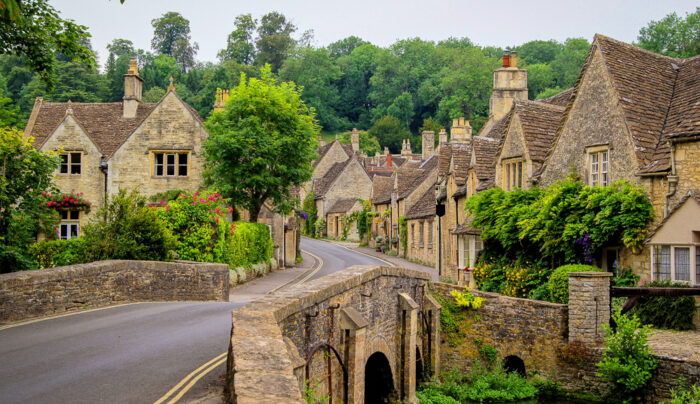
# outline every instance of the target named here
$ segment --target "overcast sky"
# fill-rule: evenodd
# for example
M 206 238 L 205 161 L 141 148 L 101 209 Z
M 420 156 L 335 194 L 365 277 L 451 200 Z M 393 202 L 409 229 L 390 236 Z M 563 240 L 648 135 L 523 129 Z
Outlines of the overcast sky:
M 90 28 L 94 50 L 98 52 L 101 65 L 107 56 L 106 45 L 116 38 L 130 39 L 139 48 L 150 50 L 150 41 L 153 35 L 151 20 L 169 11 L 177 11 L 190 21 L 193 40 L 199 44 L 198 61 L 216 61 L 216 53 L 225 46 L 227 35 L 232 31 L 235 15 L 250 13 L 257 19 L 269 11 L 280 11 L 298 27 L 297 37 L 305 30 L 314 29 L 316 46 L 324 46 L 353 34 L 380 46 L 387 46 L 399 39 L 414 37 L 437 41 L 451 37 L 467 37 L 479 45 L 507 46 L 520 44 L 535 39 L 552 39 L 563 41 L 569 37 L 583 37 L 590 41 L 596 32 L 627 42 L 635 41 L 640 28 L 674 11 L 683 16 L 695 10 L 698 0 L 478 0 L 352 0 L 348 1 L 320 0 L 126 0 L 124 5 L 118 0 L 50 0 L 51 4 L 60 11 L 62 15 Z

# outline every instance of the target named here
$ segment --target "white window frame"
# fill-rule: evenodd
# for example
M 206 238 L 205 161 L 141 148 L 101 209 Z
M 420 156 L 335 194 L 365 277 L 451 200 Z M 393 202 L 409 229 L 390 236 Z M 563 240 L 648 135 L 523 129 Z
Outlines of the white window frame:
M 651 250 L 651 272 L 652 280 L 664 280 L 669 279 L 673 282 L 679 282 L 688 283 L 692 285 L 698 285 L 700 282 L 700 269 L 698 260 L 700 256 L 700 245 L 684 244 L 680 244 L 676 245 L 672 244 L 653 244 Z M 656 273 L 656 250 L 664 247 L 668 247 L 670 256 L 669 258 L 670 272 L 669 278 L 660 279 Z M 677 252 L 676 251 L 681 249 L 688 249 L 689 255 L 688 259 L 689 271 L 689 280 L 681 280 L 677 279 L 676 256 Z
M 511 191 L 517 188 L 523 189 L 523 184 L 524 180 L 523 175 L 523 159 L 518 157 L 509 159 L 502 162 L 503 172 L 504 182 L 503 180 L 504 185 L 503 189 L 507 191 Z
M 63 240 L 75 238 L 80 237 L 80 228 L 79 224 L 80 212 L 76 210 L 62 210 L 60 212 L 61 220 L 59 224 L 59 230 L 58 237 Z M 65 236 L 62 234 L 65 228 Z
M 605 187 L 610 185 L 610 172 L 609 147 L 607 146 L 599 146 L 591 147 L 586 150 L 587 154 L 587 160 L 588 182 L 590 186 L 601 186 Z

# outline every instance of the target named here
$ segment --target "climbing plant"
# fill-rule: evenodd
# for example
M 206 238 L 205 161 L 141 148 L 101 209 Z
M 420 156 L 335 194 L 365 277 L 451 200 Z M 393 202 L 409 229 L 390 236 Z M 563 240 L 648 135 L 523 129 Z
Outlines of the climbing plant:
M 315 199 L 315 191 L 312 189 L 306 196 L 303 202 L 303 210 L 308 214 L 308 218 L 304 221 L 302 230 L 306 236 L 312 237 L 316 236 L 315 230 L 315 226 L 317 218 L 317 209 Z
M 399 235 L 404 257 L 406 256 L 407 244 L 408 230 L 406 217 L 405 216 L 401 216 L 400 218 L 399 216 Z

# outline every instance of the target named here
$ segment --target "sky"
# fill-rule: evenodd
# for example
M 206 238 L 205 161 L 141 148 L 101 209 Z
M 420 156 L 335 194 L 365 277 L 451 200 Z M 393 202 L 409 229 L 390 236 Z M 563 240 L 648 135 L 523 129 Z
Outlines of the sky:
M 92 37 L 92 43 L 102 66 L 108 54 L 105 46 L 116 38 L 130 39 L 137 48 L 149 50 L 153 31 L 151 21 L 169 11 L 179 12 L 190 21 L 192 39 L 200 45 L 196 60 L 216 62 L 216 52 L 225 47 L 227 35 L 234 29 L 233 21 L 237 15 L 249 13 L 258 19 L 269 11 L 280 11 L 298 27 L 297 38 L 306 30 L 314 30 L 314 46 L 324 46 L 353 34 L 378 46 L 387 46 L 399 39 L 416 37 L 437 41 L 453 37 L 469 37 L 475 44 L 503 47 L 518 45 L 536 39 L 553 39 L 561 42 L 570 37 L 582 37 L 590 41 L 596 32 L 627 42 L 635 41 L 640 28 L 674 11 L 683 16 L 697 7 L 697 0 L 479 0 L 354 0 L 350 1 L 324 0 L 126 0 L 124 4 L 117 0 L 49 0 L 51 4 L 65 17 L 88 27 Z

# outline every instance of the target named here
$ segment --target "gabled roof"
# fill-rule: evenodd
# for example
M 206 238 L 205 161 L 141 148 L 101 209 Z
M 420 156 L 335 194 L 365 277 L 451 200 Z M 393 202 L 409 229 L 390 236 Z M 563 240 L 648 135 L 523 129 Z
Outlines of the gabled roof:
M 537 102 L 566 107 L 571 99 L 574 91 L 574 86 L 561 92 L 555 95 L 550 97 L 537 100 Z
M 318 163 L 327 153 L 330 150 L 334 143 L 338 143 L 345 152 L 349 159 L 354 155 L 354 151 L 351 144 L 341 144 L 337 139 L 323 146 L 321 146 L 315 151 L 319 154 L 319 158 L 315 160 L 312 164 L 315 167 Z
M 449 172 L 449 168 L 452 155 L 452 143 L 444 143 L 440 145 L 440 149 L 438 155 L 439 164 L 438 165 L 438 176 L 443 177 Z
M 380 204 L 389 203 L 391 200 L 391 196 L 393 189 L 394 182 L 394 178 L 392 177 L 375 176 L 373 179 L 372 188 L 372 195 L 371 202 L 374 204 Z
M 349 198 L 347 199 L 341 199 L 335 202 L 333 206 L 326 213 L 345 213 L 349 211 L 359 200 L 355 198 Z
M 480 183 L 484 183 L 483 188 L 480 186 L 476 189 L 479 191 L 490 185 L 492 186 L 495 180 L 495 163 L 500 141 L 497 139 L 487 137 L 477 136 L 472 138 L 472 145 L 474 152 L 475 162 L 470 166 L 475 172 L 476 176 Z
M 460 224 L 455 228 L 451 230 L 451 233 L 457 235 L 463 235 L 467 234 L 476 235 L 481 235 L 481 229 L 475 228 L 471 225 L 473 220 L 473 216 L 469 215 L 464 222 Z
M 398 198 L 401 199 L 407 196 L 413 189 L 413 185 L 415 181 L 423 175 L 422 170 L 417 168 L 402 168 L 396 171 L 396 175 Z
M 686 203 L 689 199 L 693 200 L 700 205 L 700 189 L 695 189 L 689 191 L 668 213 L 668 214 L 652 231 L 648 233 L 647 238 L 645 242 L 649 242 L 652 238 L 664 225 L 672 215 Z
M 670 138 L 675 138 L 691 136 L 700 134 L 700 55 L 684 60 L 680 63 L 678 77 L 676 81 L 673 99 L 670 108 L 664 133 Z
M 420 164 L 418 169 L 406 169 L 408 170 L 412 170 L 409 175 L 404 176 L 404 180 L 399 179 L 398 199 L 402 199 L 408 196 L 421 184 L 429 178 L 433 171 L 437 169 L 438 163 L 438 159 L 436 155 L 432 155 Z
M 353 159 L 348 159 L 347 161 L 341 162 L 336 163 L 328 170 L 324 176 L 318 179 L 314 185 L 316 199 L 319 199 L 323 197 L 335 180 L 342 172 L 345 168 Z
M 26 130 L 27 135 L 34 137 L 34 146 L 40 149 L 63 121 L 70 106 L 73 116 L 102 154 L 108 159 L 129 137 L 158 104 L 146 103 L 140 103 L 137 108 L 136 118 L 128 119 L 123 117 L 123 102 L 107 103 L 83 103 L 45 102 L 39 97 L 34 105 Z
M 436 206 L 437 202 L 435 196 L 435 190 L 430 186 L 421 196 L 408 211 L 406 214 L 406 219 L 415 219 L 428 217 L 432 217 L 436 215 Z
M 471 158 L 471 143 L 453 143 L 452 150 L 453 174 L 457 185 L 461 185 L 465 184 L 467 176 L 469 165 Z
M 565 108 L 560 106 L 543 103 L 524 100 L 519 100 L 514 103 L 514 109 L 513 113 L 517 116 L 521 124 L 526 149 L 532 161 L 543 162 L 553 143 L 556 133 L 564 114 Z

